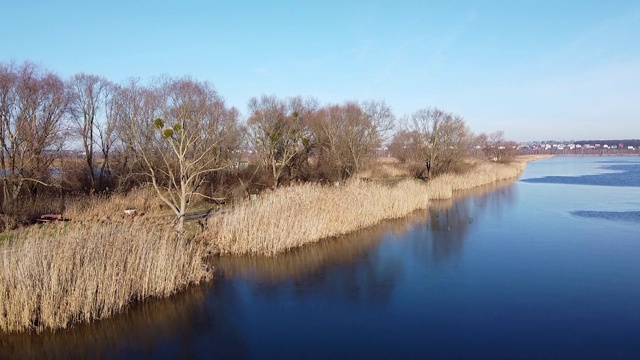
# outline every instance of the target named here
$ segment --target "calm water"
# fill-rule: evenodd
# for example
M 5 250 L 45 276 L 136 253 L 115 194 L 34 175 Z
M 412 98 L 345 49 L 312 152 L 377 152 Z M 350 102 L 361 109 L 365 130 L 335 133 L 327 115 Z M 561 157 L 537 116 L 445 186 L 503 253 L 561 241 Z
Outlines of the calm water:
M 345 239 L 327 241 L 276 259 L 216 259 L 217 280 L 169 300 L 150 301 L 121 317 L 53 334 L 0 336 L 0 358 L 18 357 L 163 358 L 526 358 L 640 358 L 640 158 L 553 158 L 529 164 L 520 181 L 489 190 L 478 190 L 462 199 L 435 204 L 432 209 L 367 230 Z

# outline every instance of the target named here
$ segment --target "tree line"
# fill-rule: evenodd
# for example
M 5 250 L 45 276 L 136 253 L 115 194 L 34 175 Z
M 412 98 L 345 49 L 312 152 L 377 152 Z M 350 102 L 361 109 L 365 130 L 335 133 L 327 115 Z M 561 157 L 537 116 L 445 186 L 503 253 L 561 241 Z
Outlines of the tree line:
M 192 198 L 196 196 L 218 201 L 296 182 L 332 182 L 346 179 L 358 173 L 376 156 L 376 151 L 387 143 L 392 156 L 402 160 L 424 165 L 416 176 L 428 178 L 442 172 L 453 171 L 473 146 L 482 148 L 486 155 L 498 161 L 508 161 L 509 146 L 502 133 L 474 136 L 462 117 L 437 108 L 425 108 L 417 111 L 399 127 L 390 107 L 383 101 L 349 101 L 339 104 L 321 105 L 317 99 L 300 97 L 280 98 L 272 94 L 249 99 L 246 118 L 242 117 L 239 110 L 226 104 L 212 84 L 187 77 L 159 77 L 147 82 L 134 79 L 118 84 L 100 76 L 80 73 L 67 79 L 30 62 L 19 63 L 9 62 L 0 64 L 0 174 L 2 190 L 1 207 L 5 228 L 23 216 L 25 205 L 39 196 L 73 193 L 108 193 L 112 191 L 125 191 L 141 184 L 151 184 L 160 198 L 175 213 L 179 229 Z M 70 147 L 82 147 L 82 160 L 64 155 Z

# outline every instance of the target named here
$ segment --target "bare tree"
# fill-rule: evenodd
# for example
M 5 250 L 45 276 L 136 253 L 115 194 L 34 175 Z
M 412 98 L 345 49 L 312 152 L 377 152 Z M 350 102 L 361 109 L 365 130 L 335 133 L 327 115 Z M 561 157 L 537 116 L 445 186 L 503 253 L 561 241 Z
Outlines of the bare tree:
M 120 90 L 120 88 L 116 85 L 109 83 L 104 90 L 104 121 L 98 124 L 97 128 L 99 137 L 99 147 L 102 153 L 103 161 L 100 170 L 101 181 L 105 175 L 112 176 L 110 158 L 112 148 L 114 147 L 117 141 L 118 100 L 117 95 Z
M 428 108 L 419 110 L 412 115 L 412 123 L 409 130 L 415 134 L 416 140 L 412 145 L 414 146 L 413 150 L 417 159 L 424 161 L 428 178 L 434 173 L 440 173 L 450 171 L 462 160 L 467 151 L 470 133 L 462 117 L 449 113 L 437 108 Z
M 0 147 L 0 167 L 2 171 L 0 175 L 3 187 L 3 212 L 16 212 L 20 195 L 26 184 L 34 184 L 49 185 L 50 175 L 50 167 L 63 143 L 62 121 L 67 105 L 67 100 L 63 81 L 55 74 L 48 72 L 29 62 L 26 62 L 19 66 L 12 63 L 0 65 Z
M 253 148 L 259 156 L 262 165 L 269 169 L 273 182 L 274 189 L 279 186 L 284 172 L 289 168 L 294 158 L 304 147 L 303 141 L 305 137 L 302 108 L 303 104 L 296 99 L 291 99 L 288 105 L 287 101 L 278 99 L 274 96 L 263 95 L 260 99 L 254 97 L 249 100 L 249 110 L 251 114 L 247 122 L 249 139 Z
M 226 137 L 237 132 L 237 110 L 226 108 L 223 101 L 211 85 L 186 78 L 178 79 L 165 78 L 159 80 L 152 93 L 141 91 L 133 98 L 143 102 L 131 106 L 132 113 L 123 115 L 128 119 L 132 145 L 143 165 L 146 173 L 161 200 L 169 206 L 176 216 L 176 230 L 182 233 L 184 226 L 184 218 L 190 202 L 195 195 L 201 195 L 198 190 L 206 174 L 226 168 L 224 143 Z M 152 109 L 156 119 L 145 116 Z
M 73 130 L 82 141 L 91 189 L 96 190 L 96 170 L 94 154 L 94 148 L 98 143 L 98 134 L 100 134 L 100 129 L 98 119 L 105 104 L 105 96 L 109 86 L 109 82 L 104 78 L 94 75 L 80 73 L 73 76 L 68 83 L 69 95 L 69 112 L 73 121 Z M 104 174 L 100 171 L 100 179 L 102 180 Z
M 479 137 L 482 149 L 486 157 L 493 161 L 500 162 L 510 162 L 515 158 L 517 151 L 517 143 L 505 139 L 504 132 L 502 130 L 493 132 L 488 135 L 484 134 L 480 134 Z
M 335 166 L 341 178 L 347 178 L 359 172 L 362 168 L 375 154 L 376 149 L 380 147 L 386 133 L 392 127 L 394 117 L 389 107 L 383 102 L 366 102 L 361 105 L 355 102 L 348 102 L 342 105 L 328 106 L 320 110 L 317 121 L 313 124 L 313 129 L 317 143 L 321 150 L 321 157 Z
M 392 156 L 393 156 L 402 162 L 408 162 L 423 161 L 417 157 L 419 154 L 415 150 L 420 142 L 420 136 L 416 131 L 404 130 L 400 130 L 394 135 L 389 147 Z

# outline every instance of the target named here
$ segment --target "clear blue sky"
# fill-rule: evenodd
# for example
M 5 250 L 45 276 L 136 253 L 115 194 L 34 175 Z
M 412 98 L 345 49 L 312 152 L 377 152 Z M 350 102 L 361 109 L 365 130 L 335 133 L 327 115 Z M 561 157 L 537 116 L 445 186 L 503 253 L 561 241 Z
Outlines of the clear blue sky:
M 551 139 L 640 138 L 640 1 L 509 0 L 497 1 L 166 1 L 69 1 L 1 0 L 2 24 L 0 32 L 0 61 L 31 60 L 66 77 L 78 72 L 98 74 L 117 82 L 133 77 L 148 79 L 162 74 L 187 75 L 212 82 L 227 102 L 245 113 L 248 98 L 266 93 L 281 96 L 316 96 L 322 103 L 373 99 L 387 101 L 397 116 L 408 115 L 421 107 L 436 106 L 464 116 L 473 132 L 504 130 L 508 138 L 520 141 Z

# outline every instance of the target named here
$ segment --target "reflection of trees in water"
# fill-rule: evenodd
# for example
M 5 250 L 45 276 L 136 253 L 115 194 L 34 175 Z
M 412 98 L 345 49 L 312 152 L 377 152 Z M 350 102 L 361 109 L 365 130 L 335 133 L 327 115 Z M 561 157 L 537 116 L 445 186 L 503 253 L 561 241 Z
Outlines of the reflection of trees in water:
M 416 254 L 422 259 L 434 264 L 438 264 L 449 260 L 462 252 L 465 239 L 474 222 L 480 221 L 483 214 L 499 215 L 515 201 L 516 191 L 512 180 L 494 185 L 481 187 L 457 193 L 453 199 L 434 201 L 430 204 L 425 226 L 416 229 L 416 236 L 420 239 L 414 242 Z
M 517 187 L 513 185 L 515 181 L 505 181 L 492 186 L 480 188 L 478 191 L 482 191 L 482 193 L 472 193 L 467 198 L 477 207 L 486 207 L 480 213 L 488 213 L 494 216 L 502 217 L 503 212 L 513 206 L 517 198 Z M 465 193 L 462 193 L 458 196 L 465 196 Z
M 457 193 L 455 198 L 445 201 L 432 202 L 429 211 L 419 211 L 403 219 L 389 221 L 351 235 L 319 242 L 277 257 L 220 257 L 213 260 L 217 269 L 228 277 L 244 279 L 254 293 L 264 297 L 277 299 L 287 293 L 300 298 L 310 296 L 323 296 L 329 299 L 346 300 L 356 302 L 372 302 L 385 301 L 392 292 L 397 282 L 402 276 L 404 256 L 402 252 L 385 251 L 380 245 L 384 238 L 403 239 L 409 231 L 414 252 L 431 263 L 441 263 L 462 252 L 466 235 L 473 224 L 484 212 L 495 213 L 514 201 L 515 193 L 513 181 Z
M 400 237 L 411 225 L 424 221 L 425 211 L 420 211 L 401 219 L 386 221 L 376 226 L 362 230 L 350 235 L 325 240 L 296 249 L 288 253 L 273 257 L 261 257 L 249 256 L 241 257 L 223 256 L 212 259 L 213 265 L 228 277 L 239 277 L 248 280 L 273 283 L 306 278 L 315 276 L 324 269 L 355 262 L 373 250 L 387 236 Z
M 402 271 L 400 254 L 389 254 L 379 250 L 379 245 L 385 237 L 399 237 L 413 224 L 424 221 L 424 210 L 402 219 L 386 221 L 379 225 L 359 231 L 354 234 L 333 239 L 324 240 L 276 257 L 220 257 L 212 260 L 217 269 L 229 277 L 238 277 L 244 279 L 255 293 L 268 298 L 276 298 L 282 296 L 283 292 L 299 298 L 310 296 L 323 296 L 328 299 L 345 300 L 356 302 L 373 302 L 384 301 L 391 293 Z

